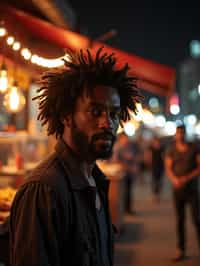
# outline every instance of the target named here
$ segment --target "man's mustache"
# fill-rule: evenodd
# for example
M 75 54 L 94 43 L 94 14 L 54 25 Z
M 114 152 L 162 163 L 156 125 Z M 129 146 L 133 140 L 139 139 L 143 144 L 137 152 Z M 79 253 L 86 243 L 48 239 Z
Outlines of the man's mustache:
M 93 134 L 92 141 L 100 140 L 99 139 L 107 140 L 111 140 L 112 142 L 116 140 L 116 136 L 115 135 L 114 136 L 112 132 L 101 132 L 103 133 L 99 133 L 94 135 Z

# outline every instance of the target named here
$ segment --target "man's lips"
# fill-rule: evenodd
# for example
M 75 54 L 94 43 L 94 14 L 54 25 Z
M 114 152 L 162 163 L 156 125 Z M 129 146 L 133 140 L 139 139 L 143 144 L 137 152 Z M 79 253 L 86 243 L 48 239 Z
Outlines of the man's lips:
M 97 142 L 110 142 L 108 143 L 112 142 L 112 139 L 104 138 L 100 138 L 95 140 Z
M 102 148 L 105 149 L 110 149 L 110 148 L 112 145 L 112 140 L 110 139 L 99 139 L 95 141 L 94 145 L 97 147 L 98 147 L 102 149 Z

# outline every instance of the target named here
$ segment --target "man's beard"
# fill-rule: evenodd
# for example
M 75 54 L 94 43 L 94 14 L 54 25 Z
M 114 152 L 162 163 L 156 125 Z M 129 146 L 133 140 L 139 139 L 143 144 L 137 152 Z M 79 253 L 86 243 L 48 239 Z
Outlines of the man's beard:
M 73 118 L 72 120 L 72 138 L 76 148 L 77 149 L 80 156 L 84 159 L 88 160 L 107 159 L 111 157 L 112 155 L 112 150 L 116 137 L 110 132 L 105 130 L 100 133 L 93 135 L 90 141 L 89 142 L 88 138 L 85 133 L 78 129 L 78 128 Z M 101 145 L 95 145 L 95 142 L 99 140 L 104 140 L 109 138 L 111 144 L 105 143 L 106 142 L 99 144 Z

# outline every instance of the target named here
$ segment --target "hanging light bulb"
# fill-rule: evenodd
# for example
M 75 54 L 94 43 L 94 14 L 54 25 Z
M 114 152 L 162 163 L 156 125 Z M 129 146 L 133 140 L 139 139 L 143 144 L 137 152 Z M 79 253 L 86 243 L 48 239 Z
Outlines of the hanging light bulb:
M 0 23 L 0 37 L 4 37 L 7 33 L 5 26 L 5 24 L 3 20 L 1 20 Z
M 20 112 L 23 108 L 25 104 L 25 98 L 23 94 L 19 89 L 16 82 L 14 82 L 13 86 L 9 89 L 8 93 L 4 96 L 4 101 L 3 103 L 7 111 L 13 113 Z
M 3 61 L 0 71 L 0 93 L 5 93 L 7 90 L 8 86 L 8 82 L 7 69 L 5 64 Z
M 1 26 L 0 27 L 0 37 L 4 37 L 6 34 L 7 33 L 5 28 Z

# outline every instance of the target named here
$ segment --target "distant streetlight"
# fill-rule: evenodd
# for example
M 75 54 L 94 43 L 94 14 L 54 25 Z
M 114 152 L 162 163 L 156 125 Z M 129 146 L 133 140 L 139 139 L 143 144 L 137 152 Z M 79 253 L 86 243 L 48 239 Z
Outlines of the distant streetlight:
M 180 106 L 176 104 L 172 104 L 171 106 L 170 104 L 170 110 L 171 114 L 175 115 L 179 114 L 180 110 Z
M 191 56 L 196 58 L 199 57 L 200 57 L 200 41 L 198 40 L 192 40 L 190 43 L 190 52 Z
M 156 115 L 155 122 L 157 127 L 164 127 L 166 123 L 166 118 L 162 115 L 158 115 L 157 117 Z
M 176 127 L 175 123 L 171 121 L 167 121 L 165 125 L 165 132 L 169 135 L 174 135 L 176 131 Z

